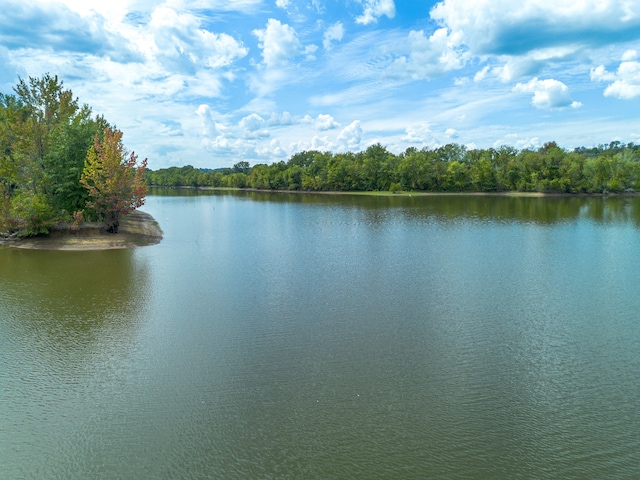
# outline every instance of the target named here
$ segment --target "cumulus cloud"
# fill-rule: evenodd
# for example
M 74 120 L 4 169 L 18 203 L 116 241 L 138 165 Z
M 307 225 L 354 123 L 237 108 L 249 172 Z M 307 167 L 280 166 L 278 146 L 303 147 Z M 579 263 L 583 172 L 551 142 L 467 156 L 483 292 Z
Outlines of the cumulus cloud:
M 293 115 L 289 112 L 286 111 L 281 114 L 272 113 L 267 123 L 270 126 L 280 126 L 293 125 L 296 121 Z
M 278 158 L 282 158 L 287 157 L 288 153 L 281 145 L 279 139 L 272 139 L 268 144 L 264 144 L 256 147 L 255 150 L 258 156 L 263 157 L 270 159 Z
M 257 114 L 253 113 L 241 119 L 239 123 L 240 127 L 245 130 L 249 132 L 255 132 L 259 130 L 264 127 L 266 123 L 264 119 Z
M 411 31 L 408 36 L 408 41 L 404 44 L 409 48 L 409 53 L 396 59 L 391 66 L 391 71 L 397 73 L 401 72 L 409 75 L 415 79 L 425 79 L 453 70 L 461 68 L 464 62 L 465 55 L 463 51 L 459 49 L 460 43 L 460 34 L 450 34 L 446 29 L 442 28 L 435 31 L 431 36 L 427 37 L 423 31 Z
M 417 124 L 406 127 L 405 134 L 401 138 L 402 141 L 410 144 L 427 145 L 436 143 L 433 132 L 432 132 L 429 124 L 423 124 Z
M 202 125 L 202 146 L 207 150 L 225 154 L 242 156 L 250 155 L 259 140 L 269 136 L 268 132 L 265 128 L 266 122 L 262 117 L 254 113 L 243 118 L 236 124 L 232 124 L 206 104 L 201 104 L 195 112 Z
M 246 56 L 248 50 L 237 40 L 225 33 L 217 34 L 203 28 L 199 18 L 189 13 L 180 13 L 166 6 L 162 6 L 155 9 L 152 14 L 148 26 L 156 46 L 155 55 L 159 58 L 170 62 L 173 67 L 178 66 L 187 67 L 193 65 L 203 67 L 218 68 L 230 65 L 235 60 Z
M 338 42 L 342 40 L 345 32 L 343 24 L 341 22 L 337 22 L 327 29 L 324 34 L 323 41 L 323 45 L 326 50 L 332 49 L 334 42 Z
M 262 50 L 263 61 L 267 67 L 277 67 L 286 64 L 288 60 L 298 55 L 302 52 L 302 47 L 294 28 L 275 19 L 270 18 L 265 29 L 261 30 L 254 30 L 253 33 L 259 40 L 259 46 Z
M 539 137 L 527 137 L 521 138 L 520 134 L 514 133 L 516 134 L 508 134 L 501 138 L 497 139 L 493 144 L 493 148 L 498 149 L 504 146 L 514 147 L 519 150 L 524 149 L 530 149 L 535 150 L 539 149 L 543 145 Z
M 519 83 L 514 87 L 514 91 L 519 92 L 533 93 L 532 103 L 535 108 L 542 109 L 558 109 L 570 107 L 573 108 L 579 108 L 582 103 L 571 100 L 568 87 L 563 83 L 554 79 L 550 79 L 540 80 L 536 77 L 531 80 L 527 83 Z
M 319 114 L 315 122 L 315 128 L 322 131 L 338 128 L 340 124 L 336 122 L 332 116 L 328 114 Z
M 458 132 L 454 129 L 452 128 L 448 128 L 447 130 L 446 128 L 445 134 L 448 138 L 453 139 L 455 139 L 459 137 L 459 136 Z
M 200 119 L 202 123 L 202 134 L 205 136 L 212 136 L 216 134 L 217 130 L 212 115 L 211 108 L 205 104 L 200 104 L 195 113 Z
M 365 25 L 377 22 L 378 18 L 382 16 L 386 16 L 391 19 L 395 17 L 395 5 L 394 0 L 360 0 L 364 8 L 363 14 L 355 18 L 356 23 Z
M 312 138 L 311 145 L 311 150 L 330 150 L 335 148 L 335 144 L 329 140 L 330 139 L 326 136 L 321 137 L 316 135 Z
M 319 114 L 315 119 L 309 115 L 305 115 L 305 116 L 296 120 L 295 119 L 295 123 L 313 125 L 314 128 L 321 131 L 324 131 L 337 128 L 340 126 L 331 115 L 327 114 Z
M 637 7 L 631 8 L 632 2 L 624 0 L 613 0 L 604 2 L 600 0 L 558 0 L 551 2 L 539 0 L 523 0 L 517 3 L 510 0 L 445 0 L 436 4 L 430 13 L 433 19 L 454 33 L 459 33 L 465 42 L 475 54 L 518 55 L 532 51 L 557 46 L 565 46 L 569 44 L 598 46 L 625 41 L 630 41 L 640 38 L 640 17 L 637 13 Z
M 597 67 L 591 71 L 591 80 L 599 82 L 611 82 L 606 88 L 604 92 L 605 96 L 628 100 L 640 97 L 640 62 L 636 61 L 637 53 L 635 50 L 628 50 L 622 57 L 623 60 L 618 67 L 616 72 L 610 72 L 602 65 Z
M 363 132 L 360 120 L 355 120 L 341 131 L 337 138 L 338 143 L 341 148 L 346 151 L 354 151 L 358 149 L 362 140 Z

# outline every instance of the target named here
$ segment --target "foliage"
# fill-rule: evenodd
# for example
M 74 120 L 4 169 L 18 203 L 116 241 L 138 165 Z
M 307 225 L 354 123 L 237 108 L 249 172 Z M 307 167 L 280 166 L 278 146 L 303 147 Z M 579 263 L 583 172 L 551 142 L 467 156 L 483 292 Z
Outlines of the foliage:
M 462 145 L 451 144 L 433 149 L 408 148 L 405 152 L 395 155 L 378 143 L 359 153 L 340 153 L 305 151 L 294 154 L 289 161 L 250 166 L 241 161 L 231 169 L 204 172 L 191 166 L 147 171 L 148 184 L 163 186 L 202 186 L 282 190 L 327 191 L 393 191 L 466 192 L 489 192 L 512 191 L 558 193 L 593 193 L 635 191 L 640 190 L 640 145 L 616 142 L 589 149 L 583 147 L 570 151 L 561 148 L 553 141 L 536 150 L 528 149 L 519 150 L 508 146 L 496 148 L 469 150 Z
M 0 94 L 0 234 L 25 236 L 46 232 L 51 225 L 59 221 L 71 221 L 73 213 L 85 210 L 90 193 L 80 181 L 88 151 L 97 135 L 100 139 L 109 124 L 102 116 L 93 116 L 90 106 L 80 104 L 70 90 L 65 89 L 58 77 L 46 74 L 41 78 L 20 79 L 12 95 Z
M 138 166 L 136 153 L 127 154 L 122 143 L 122 131 L 105 128 L 102 141 L 97 135 L 93 145 L 88 152 L 80 182 L 89 192 L 88 208 L 93 210 L 99 218 L 107 221 L 109 231 L 117 233 L 120 215 L 124 215 L 144 205 L 147 189 L 144 179 L 144 173 L 147 163 L 146 158 Z
M 11 199 L 11 213 L 10 222 L 15 230 L 20 231 L 22 235 L 27 236 L 36 235 L 42 233 L 48 233 L 48 229 L 52 215 L 52 208 L 48 201 L 46 196 L 42 193 L 37 193 L 26 191 L 21 191 Z

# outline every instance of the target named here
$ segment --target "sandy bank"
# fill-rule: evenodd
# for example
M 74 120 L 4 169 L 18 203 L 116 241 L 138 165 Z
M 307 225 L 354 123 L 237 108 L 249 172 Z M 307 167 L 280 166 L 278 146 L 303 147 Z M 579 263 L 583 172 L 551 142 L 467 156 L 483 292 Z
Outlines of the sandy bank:
M 118 234 L 112 234 L 105 231 L 103 223 L 83 223 L 77 231 L 72 231 L 69 225 L 65 224 L 58 225 L 51 229 L 51 234 L 21 239 L 9 240 L 0 240 L 0 245 L 25 249 L 58 250 L 100 250 L 130 248 L 138 246 L 152 245 L 160 242 L 162 238 L 162 231 L 156 221 L 150 214 L 140 211 L 136 211 L 121 217 Z

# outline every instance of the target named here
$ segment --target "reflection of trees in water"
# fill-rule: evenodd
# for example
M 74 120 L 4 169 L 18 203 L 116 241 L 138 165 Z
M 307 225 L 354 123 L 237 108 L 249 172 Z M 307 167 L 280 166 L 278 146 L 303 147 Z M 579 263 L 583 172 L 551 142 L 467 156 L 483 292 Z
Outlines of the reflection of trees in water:
M 366 210 L 368 221 L 374 223 L 391 215 L 403 215 L 408 218 L 421 217 L 430 217 L 436 220 L 457 220 L 467 218 L 490 221 L 507 222 L 513 221 L 542 224 L 552 224 L 574 220 L 580 217 L 600 223 L 621 222 L 631 222 L 640 227 L 640 196 L 547 196 L 471 195 L 444 194 L 426 195 L 375 195 L 269 192 L 246 190 L 205 190 L 185 188 L 178 189 L 174 188 L 156 187 L 150 190 L 152 195 L 193 197 L 200 196 L 219 196 L 240 198 L 259 202 L 301 204 L 313 204 L 321 206 L 346 207 Z M 392 212 L 383 211 L 392 207 Z
M 584 206 L 582 214 L 587 218 L 591 219 L 599 223 L 631 223 L 636 226 L 640 226 L 640 198 L 636 197 L 602 197 L 594 199 Z
M 359 195 L 342 194 L 338 195 L 258 192 L 247 191 L 234 194 L 261 202 L 314 204 L 330 206 L 351 207 L 366 210 L 370 222 L 374 223 L 391 215 L 403 215 L 408 218 L 421 217 L 430 217 L 436 220 L 457 220 L 467 218 L 497 222 L 519 222 L 543 224 L 554 224 L 583 218 L 600 223 L 627 222 L 640 226 L 640 197 L 630 196 L 541 196 L 459 195 Z M 220 195 L 233 195 L 234 192 L 221 192 Z M 393 211 L 384 211 L 390 207 Z
M 6 316 L 12 331 L 22 337 L 22 341 L 42 342 L 55 349 L 77 349 L 131 335 L 145 305 L 144 297 L 147 292 L 147 267 L 129 250 L 116 250 L 100 252 L 70 252 L 30 251 L 6 249 L 0 252 L 0 300 L 2 304 L 0 311 Z

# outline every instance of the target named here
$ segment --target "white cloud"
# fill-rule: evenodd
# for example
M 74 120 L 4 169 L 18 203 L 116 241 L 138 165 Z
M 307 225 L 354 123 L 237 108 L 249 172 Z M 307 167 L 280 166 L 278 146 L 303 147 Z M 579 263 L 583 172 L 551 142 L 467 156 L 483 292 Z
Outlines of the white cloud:
M 239 126 L 243 129 L 249 132 L 254 132 L 259 130 L 264 127 L 266 123 L 264 119 L 260 116 L 254 113 L 253 113 L 241 119 Z
M 180 13 L 166 6 L 162 6 L 154 10 L 148 25 L 148 29 L 155 45 L 153 54 L 162 61 L 170 62 L 168 68 L 190 69 L 189 65 L 195 65 L 199 67 L 219 68 L 230 65 L 234 61 L 247 55 L 248 51 L 241 43 L 226 33 L 216 34 L 201 27 L 201 19 L 189 13 Z
M 640 62 L 632 61 L 628 62 L 622 62 L 618 68 L 616 75 L 616 80 L 605 89 L 604 96 L 611 96 L 622 99 L 631 99 L 640 97 Z
M 505 64 L 500 66 L 496 66 L 490 69 L 490 73 L 501 81 L 505 83 L 511 82 L 516 79 L 527 76 L 537 71 L 538 67 L 535 61 L 534 61 L 527 55 L 520 57 L 512 57 L 506 60 Z
M 266 122 L 260 115 L 253 113 L 243 118 L 236 124 L 229 123 L 228 119 L 213 110 L 206 104 L 201 104 L 195 112 L 203 127 L 201 144 L 206 150 L 239 158 L 251 157 L 257 145 L 270 135 L 266 128 Z
M 391 19 L 395 17 L 395 5 L 393 0 L 360 0 L 365 10 L 361 16 L 356 17 L 356 23 L 365 25 L 377 22 L 378 18 L 384 15 Z
M 459 136 L 458 132 L 454 129 L 452 128 L 448 128 L 447 130 L 446 128 L 445 134 L 448 138 L 455 139 L 459 137 Z
M 409 48 L 409 54 L 395 59 L 390 70 L 396 74 L 400 72 L 408 74 L 415 79 L 426 79 L 453 70 L 461 68 L 466 54 L 458 49 L 460 42 L 459 35 L 450 35 L 446 29 L 442 28 L 435 31 L 428 39 L 423 31 L 411 31 L 404 45 Z
M 524 149 L 529 149 L 536 150 L 542 146 L 541 140 L 537 137 L 530 137 L 520 138 L 520 134 L 509 134 L 497 140 L 493 144 L 493 148 L 498 149 L 503 146 L 508 146 L 513 147 L 519 150 Z
M 604 96 L 628 100 L 640 97 L 640 62 L 635 61 L 637 54 L 634 50 L 629 50 L 622 56 L 623 60 L 615 73 L 607 71 L 605 67 L 601 65 L 591 70 L 591 80 L 599 82 L 611 82 L 606 88 L 604 92 Z
M 262 50 L 262 55 L 264 62 L 267 67 L 277 67 L 286 64 L 288 60 L 296 56 L 301 53 L 301 46 L 298 37 L 294 28 L 270 17 L 264 30 L 254 30 L 253 33 L 259 40 L 259 46 Z
M 435 5 L 431 12 L 431 17 L 452 32 L 461 34 L 463 40 L 475 54 L 517 55 L 532 51 L 559 45 L 590 45 L 599 46 L 604 44 L 619 43 L 622 39 L 631 40 L 640 38 L 640 18 L 637 1 L 619 0 L 583 0 L 578 2 L 574 0 L 556 0 L 552 2 L 544 0 L 523 0 L 516 2 L 509 0 L 443 0 Z
M 290 0 L 276 0 L 276 6 L 278 7 L 286 10 L 289 6 L 290 4 Z
M 609 81 L 615 81 L 616 77 L 615 73 L 608 72 L 604 66 L 601 65 L 591 70 L 591 80 L 600 82 Z
M 327 136 L 319 137 L 321 136 L 313 136 L 311 143 L 311 149 L 316 150 L 332 150 L 336 145 L 329 140 Z
M 269 144 L 264 144 L 255 148 L 255 152 L 261 157 L 267 158 L 271 160 L 275 158 L 283 158 L 288 156 L 288 152 L 282 147 L 278 139 L 272 139 Z
M 203 128 L 203 135 L 208 136 L 213 136 L 216 132 L 215 122 L 213 120 L 211 114 L 211 110 L 209 106 L 210 105 L 202 104 L 201 103 L 195 113 L 201 120 Z
M 333 46 L 334 42 L 338 42 L 342 40 L 345 32 L 343 24 L 341 22 L 337 22 L 327 29 L 324 34 L 323 41 L 323 45 L 326 50 L 330 50 Z
M 474 82 L 479 82 L 485 79 L 485 78 L 488 74 L 490 70 L 490 66 L 485 66 L 479 71 L 474 75 Z
M 557 109 L 570 107 L 573 108 L 579 108 L 582 103 L 571 100 L 568 87 L 563 83 L 554 79 L 550 79 L 540 80 L 536 77 L 531 80 L 527 83 L 519 83 L 514 87 L 514 91 L 519 92 L 533 93 L 532 103 L 535 108 L 542 109 Z
M 550 69 L 561 68 L 566 72 L 570 69 L 579 68 L 587 55 L 594 56 L 605 47 L 623 45 L 640 39 L 640 5 L 637 0 L 556 0 L 552 2 L 544 0 L 523 0 L 516 2 L 509 0 L 441 0 L 430 11 L 431 19 L 445 29 L 448 37 L 457 39 L 457 51 L 464 51 L 467 57 L 479 60 L 485 67 L 476 73 L 475 82 L 491 78 L 507 83 L 542 75 Z
M 272 113 L 267 123 L 270 126 L 280 126 L 291 125 L 295 123 L 296 119 L 288 112 L 286 111 L 281 114 Z
M 338 128 L 340 124 L 336 122 L 332 116 L 327 114 L 319 114 L 315 122 L 315 128 L 322 131 Z
M 240 12 L 253 15 L 265 0 L 165 0 L 166 4 L 174 8 L 181 10 L 202 10 L 207 9 L 211 11 L 236 12 Z M 144 8 L 145 5 L 157 5 L 158 0 L 114 0 L 117 2 L 129 4 L 131 9 Z M 104 0 L 88 0 L 95 4 L 105 4 Z M 66 1 L 82 2 L 86 0 L 63 0 Z
M 417 124 L 406 127 L 405 134 L 401 138 L 402 141 L 411 144 L 416 144 L 425 146 L 436 143 L 435 140 L 434 135 L 430 128 L 430 124 L 423 123 L 421 124 Z
M 358 149 L 360 145 L 362 138 L 363 132 L 360 120 L 355 120 L 341 131 L 337 138 L 338 143 L 342 150 L 347 151 L 354 151 Z

